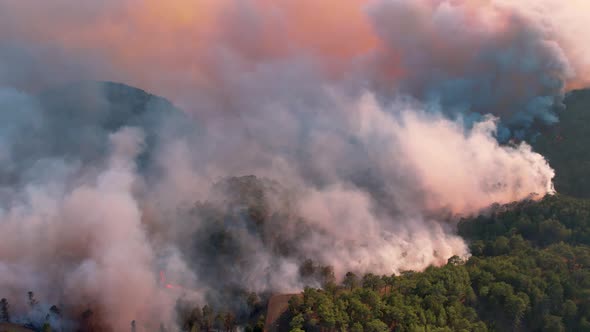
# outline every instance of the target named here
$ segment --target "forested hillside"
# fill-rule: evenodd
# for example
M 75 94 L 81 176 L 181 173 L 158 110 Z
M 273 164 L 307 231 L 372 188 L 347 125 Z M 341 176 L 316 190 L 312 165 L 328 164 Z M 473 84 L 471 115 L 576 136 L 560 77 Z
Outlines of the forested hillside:
M 324 331 L 328 330 L 377 331 L 590 331 L 590 203 L 583 200 L 559 196 L 549 197 L 538 203 L 524 203 L 507 207 L 489 216 L 462 221 L 459 226 L 460 234 L 472 241 L 471 248 L 473 256 L 466 261 L 454 256 L 444 267 L 432 267 L 421 273 L 407 272 L 398 276 L 348 275 L 341 285 L 328 284 L 322 289 L 306 289 L 302 300 L 293 297 L 290 309 L 292 331 Z
M 567 107 L 560 115 L 560 123 L 544 131 L 534 143 L 535 149 L 545 155 L 556 172 L 555 185 L 559 194 L 548 197 L 539 202 L 525 202 L 498 207 L 490 215 L 462 220 L 458 226 L 459 234 L 470 242 L 471 256 L 466 262 L 457 257 L 451 258 L 446 266 L 429 268 L 423 272 L 406 272 L 396 276 L 356 275 L 349 273 L 343 283 L 338 285 L 329 282 L 321 289 L 306 288 L 302 298 L 293 296 L 289 310 L 291 331 L 479 331 L 590 331 L 590 200 L 590 137 L 587 133 L 590 123 L 590 89 L 571 92 L 565 101 Z
M 189 259 L 191 269 L 202 272 L 201 281 L 217 290 L 198 304 L 189 298 L 180 299 L 175 306 L 179 327 L 184 331 L 235 331 L 239 325 L 247 331 L 269 330 L 269 317 L 280 316 L 275 325 L 277 331 L 363 331 L 367 332 L 406 331 L 590 331 L 590 188 L 590 140 L 585 136 L 590 120 L 590 90 L 572 92 L 566 100 L 567 107 L 559 124 L 544 131 L 533 145 L 546 156 L 557 175 L 555 181 L 558 194 L 546 197 L 538 202 L 527 201 L 494 207 L 485 215 L 461 220 L 457 226 L 458 234 L 469 243 L 471 255 L 467 260 L 454 255 L 443 267 L 432 266 L 421 272 L 407 271 L 394 275 L 356 275 L 350 271 L 342 280 L 337 280 L 331 267 L 318 265 L 311 255 L 305 255 L 296 247 L 310 234 L 301 217 L 293 211 L 291 193 L 278 182 L 253 176 L 228 177 L 216 182 L 206 200 L 195 203 L 181 219 L 188 225 L 200 225 L 197 229 L 188 227 L 178 238 L 182 240 L 178 247 Z M 257 251 L 260 245 L 271 248 L 274 256 L 299 262 L 294 272 L 303 283 L 322 287 L 307 288 L 299 295 L 282 294 L 283 301 L 280 310 L 268 309 L 269 292 L 256 292 L 244 284 L 240 271 L 255 274 L 258 256 L 249 254 Z M 121 114 L 116 107 L 101 116 L 106 127 L 120 127 L 119 117 L 129 118 L 146 131 L 148 148 L 155 138 L 150 129 L 160 115 L 158 106 L 152 109 L 149 105 L 161 103 L 138 91 L 130 90 L 132 106 L 121 104 L 121 108 L 135 110 Z M 89 309 L 81 313 L 80 324 L 85 331 L 103 331 L 94 324 L 99 316 Z M 28 324 L 40 330 L 62 320 L 57 306 L 53 306 L 45 319 L 45 325 Z M 0 322 L 10 322 L 10 306 L 4 298 L 0 305 Z M 111 99 L 119 100 L 113 85 L 107 84 L 105 88 Z M 290 297 L 288 310 L 281 315 L 285 299 Z M 284 221 L 290 219 L 296 227 L 286 228 Z M 92 132 L 85 125 L 71 129 Z M 78 146 L 73 144 L 62 147 L 68 152 Z M 155 113 L 144 119 L 141 110 Z M 44 103 L 51 105 L 51 99 L 46 96 Z M 134 319 L 129 326 L 135 332 Z
M 544 130 L 533 145 L 536 150 L 546 157 L 556 172 L 554 183 L 558 192 L 578 197 L 590 198 L 590 138 L 588 127 L 590 123 L 590 89 L 571 91 L 565 99 L 566 108 L 559 115 L 559 123 Z
M 289 308 L 280 320 L 277 330 L 304 331 L 575 331 L 590 331 L 590 201 L 561 195 L 547 197 L 539 202 L 526 202 L 499 207 L 487 216 L 461 220 L 458 227 L 460 235 L 469 240 L 472 256 L 466 260 L 453 256 L 445 266 L 429 268 L 422 272 L 405 271 L 398 275 L 357 275 L 349 272 L 341 282 L 336 283 L 330 268 L 314 265 L 310 260 L 301 267 L 300 273 L 314 277 L 323 284 L 322 289 L 306 288 L 302 295 L 290 297 Z M 236 323 L 235 316 L 223 311 L 215 312 L 208 306 L 202 309 L 196 308 L 183 316 L 185 329 L 193 331 L 204 331 L 216 328 L 232 330 Z M 247 331 L 262 331 L 265 313 L 258 298 L 252 293 L 248 298 L 247 315 L 242 317 Z
M 549 196 L 538 202 L 525 202 L 496 207 L 488 215 L 462 220 L 458 226 L 459 234 L 470 242 L 472 256 L 466 260 L 453 256 L 445 266 L 429 268 L 422 272 L 407 271 L 397 275 L 357 275 L 349 272 L 343 281 L 337 283 L 330 267 L 317 266 L 310 260 L 301 266 L 300 273 L 322 283 L 322 289 L 306 288 L 302 295 L 291 297 L 288 310 L 278 321 L 278 331 L 475 331 L 590 331 L 590 200 L 559 195 Z M 264 302 L 253 294 L 245 294 L 247 306 L 240 317 L 223 310 L 215 311 L 210 305 L 203 308 L 183 308 L 183 326 L 190 331 L 205 331 L 215 328 L 231 330 L 239 323 L 244 324 L 247 331 L 262 331 L 264 324 Z M 246 185 L 247 179 L 239 182 Z
M 466 260 L 453 256 L 445 266 L 429 268 L 422 272 L 407 271 L 397 275 L 357 275 L 349 272 L 343 281 L 336 283 L 330 267 L 315 266 L 311 260 L 301 267 L 300 273 L 312 276 L 323 284 L 322 288 L 306 288 L 302 295 L 291 297 L 288 310 L 279 321 L 278 330 L 303 331 L 363 331 L 367 332 L 406 331 L 590 331 L 590 199 L 590 142 L 586 134 L 590 119 L 590 90 L 572 92 L 566 100 L 567 108 L 563 113 L 559 124 L 546 130 L 536 139 L 535 148 L 545 155 L 556 172 L 555 182 L 558 194 L 546 197 L 538 202 L 527 201 L 496 207 L 487 215 L 461 220 L 458 225 L 458 233 L 469 242 L 472 256 Z M 210 306 L 184 315 L 184 327 L 193 331 L 206 330 L 216 327 L 231 330 L 236 322 L 234 316 L 225 312 L 213 313 Z M 262 331 L 265 313 L 258 298 L 251 294 L 244 322 L 247 331 Z

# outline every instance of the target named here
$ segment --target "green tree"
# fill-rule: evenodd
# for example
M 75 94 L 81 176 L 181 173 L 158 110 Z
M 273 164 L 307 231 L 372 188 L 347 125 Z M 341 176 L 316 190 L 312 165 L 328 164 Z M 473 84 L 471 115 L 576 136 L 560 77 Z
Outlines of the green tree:
M 362 286 L 365 288 L 370 288 L 377 291 L 384 287 L 385 284 L 381 277 L 378 276 L 371 273 L 369 273 L 364 276 L 363 277 L 362 282 Z
M 549 219 L 542 222 L 539 226 L 540 240 L 545 244 L 553 243 L 563 241 L 570 237 L 571 231 L 558 221 L 553 219 Z
M 344 278 L 343 283 L 344 286 L 352 291 L 354 288 L 358 287 L 359 283 L 358 277 L 352 272 L 347 272 Z
M 571 324 L 575 319 L 577 315 L 578 311 L 577 304 L 576 306 L 575 302 L 570 299 L 567 299 L 563 304 L 563 311 L 562 309 L 564 319 Z
M 505 300 L 506 306 L 506 310 L 513 323 L 514 326 L 517 327 L 519 326 L 523 318 L 527 308 L 528 304 L 523 298 L 516 296 L 510 296 Z
M 366 325 L 365 331 L 368 332 L 388 332 L 389 330 L 388 326 L 383 322 L 377 319 L 374 319 L 369 322 Z
M 561 332 L 565 331 L 561 317 L 552 315 L 549 315 L 544 318 L 543 322 L 543 326 L 542 330 L 548 332 Z
M 359 322 L 357 322 L 353 324 L 350 331 L 353 332 L 364 332 L 364 329 L 361 323 Z
M 291 320 L 289 324 L 291 331 L 304 329 L 303 328 L 303 326 L 305 322 L 305 319 L 302 313 L 295 315 Z

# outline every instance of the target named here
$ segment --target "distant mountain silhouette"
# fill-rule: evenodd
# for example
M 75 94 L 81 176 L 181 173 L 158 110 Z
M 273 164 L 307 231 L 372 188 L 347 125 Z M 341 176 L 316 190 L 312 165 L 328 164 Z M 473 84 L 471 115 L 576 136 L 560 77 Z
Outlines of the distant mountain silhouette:
M 70 162 L 89 164 L 104 160 L 110 148 L 109 135 L 126 126 L 140 128 L 145 133 L 145 149 L 138 159 L 140 167 L 146 167 L 149 163 L 152 151 L 160 141 L 162 132 L 167 125 L 187 123 L 185 114 L 166 99 L 153 95 L 142 90 L 120 83 L 91 81 L 74 83 L 44 91 L 36 96 L 31 97 L 27 104 L 7 105 L 21 112 L 10 139 L 10 163 L 0 164 L 0 183 L 7 184 L 18 182 L 23 170 L 34 168 L 36 173 L 46 167 L 50 167 L 51 163 Z

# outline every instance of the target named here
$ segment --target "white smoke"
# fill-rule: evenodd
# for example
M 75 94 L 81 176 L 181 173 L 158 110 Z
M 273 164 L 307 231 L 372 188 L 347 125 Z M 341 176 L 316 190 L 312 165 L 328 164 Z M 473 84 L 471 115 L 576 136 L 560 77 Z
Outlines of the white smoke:
M 55 299 L 66 310 L 92 307 L 100 309 L 98 314 L 107 318 L 112 326 L 121 328 L 128 325 L 131 319 L 150 321 L 150 315 L 164 315 L 161 319 L 167 322 L 171 317 L 169 311 L 161 311 L 162 306 L 173 306 L 174 302 L 165 296 L 154 277 L 154 252 L 147 238 L 141 222 L 142 213 L 133 193 L 136 179 L 134 159 L 142 147 L 142 132 L 128 127 L 111 135 L 112 153 L 103 169 L 92 175 L 76 176 L 77 170 L 70 170 L 67 178 L 60 177 L 54 172 L 49 171 L 50 183 L 30 183 L 23 190 L 12 194 L 13 201 L 6 203 L 0 218 L 1 239 L 0 250 L 0 289 L 9 290 L 13 299 L 24 298 L 23 290 L 33 290 L 40 299 Z M 71 185 L 63 185 L 60 181 L 72 181 Z M 22 306 L 21 301 L 14 301 L 15 307 Z
M 544 159 L 524 143 L 517 147 L 500 146 L 494 137 L 495 123 L 491 118 L 467 130 L 459 123 L 422 111 L 419 104 L 395 103 L 382 108 L 369 92 L 354 102 L 327 88 L 323 99 L 334 108 L 315 118 L 316 122 L 306 128 L 311 154 L 309 159 L 291 155 L 291 149 L 298 149 L 298 141 L 285 140 L 277 147 L 270 147 L 263 141 L 244 142 L 250 156 L 217 152 L 204 160 L 190 145 L 217 144 L 218 136 L 177 136 L 162 128 L 162 140 L 153 157 L 159 166 L 158 176 L 137 172 L 135 159 L 145 148 L 141 131 L 126 127 L 110 136 L 110 151 L 107 158 L 95 165 L 56 159 L 42 165 L 52 165 L 38 181 L 27 181 L 23 187 L 4 194 L 8 199 L 0 217 L 0 288 L 9 290 L 12 299 L 33 289 L 41 298 L 59 303 L 73 312 L 88 307 L 97 308 L 96 314 L 113 329 L 125 329 L 133 319 L 155 327 L 161 321 L 173 323 L 174 295 L 158 284 L 158 274 L 161 269 L 173 280 L 192 290 L 191 298 L 198 301 L 215 298 L 219 288 L 232 285 L 259 292 L 296 291 L 305 285 L 297 268 L 304 258 L 311 258 L 320 264 L 333 266 L 338 277 L 347 272 L 397 273 L 403 270 L 419 270 L 443 263 L 453 255 L 466 256 L 468 252 L 465 243 L 453 233 L 453 216 L 472 215 L 494 203 L 505 203 L 528 198 L 531 193 L 550 194 L 553 172 Z M 211 186 L 221 177 L 251 173 L 276 180 L 291 194 L 273 194 L 271 184 L 264 199 L 272 210 L 288 212 L 277 218 L 268 218 L 262 229 L 253 232 L 248 219 L 238 219 L 225 226 L 234 251 L 228 253 L 204 252 L 192 248 L 196 237 L 206 242 L 212 227 L 222 227 L 189 213 L 195 201 L 215 200 Z M 291 254 L 279 254 L 274 247 L 277 243 L 291 246 Z M 368 169 L 367 178 L 356 179 L 354 173 Z M 281 128 L 266 133 L 281 138 Z M 292 125 L 286 135 L 300 130 Z M 293 110 L 285 104 L 284 111 L 292 115 Z
M 396 273 L 445 263 L 451 255 L 468 256 L 467 245 L 454 231 L 457 217 L 475 215 L 492 204 L 539 198 L 552 192 L 553 170 L 528 144 L 500 145 L 497 140 L 501 121 L 511 117 L 513 126 L 541 119 L 555 121 L 549 105 L 560 99 L 564 85 L 572 83 L 583 51 L 570 52 L 573 42 L 557 31 L 558 24 L 538 18 L 547 16 L 526 5 L 457 1 L 374 1 L 366 8 L 356 1 L 302 2 L 291 0 L 273 4 L 216 2 L 182 15 L 188 2 L 107 2 L 89 7 L 74 5 L 70 14 L 62 10 L 66 2 L 37 4 L 35 12 L 24 1 L 0 0 L 0 86 L 0 124 L 0 297 L 8 297 L 15 312 L 25 313 L 25 293 L 31 289 L 44 304 L 60 304 L 69 318 L 79 322 L 81 312 L 91 307 L 102 326 L 120 332 L 136 319 L 139 331 L 174 323 L 174 301 L 183 293 L 197 304 L 233 305 L 228 290 L 236 286 L 262 293 L 300 290 L 308 281 L 300 276 L 299 266 L 307 258 L 334 268 L 337 278 L 348 272 Z M 170 97 L 190 111 L 186 117 L 141 115 L 118 108 L 112 98 L 132 98 L 131 93 L 111 96 L 100 89 L 71 99 L 56 97 L 63 114 L 53 113 L 45 102 L 31 93 L 56 83 L 89 78 L 129 81 Z M 262 186 L 266 212 L 264 224 L 255 223 L 228 202 L 237 190 L 219 191 L 217 185 L 229 176 L 257 175 L 249 184 Z M 331 21 L 324 31 L 311 22 L 310 31 L 298 28 L 302 18 L 310 15 Z M 232 217 L 218 220 L 194 211 L 197 202 Z M 135 128 L 109 127 L 128 112 Z M 59 15 L 38 17 L 39 8 L 58 10 Z M 342 17 L 324 9 L 331 5 L 342 9 Z M 164 272 L 171 289 L 160 283 L 160 270 Z M 221 234 L 226 242 L 218 244 L 210 238 Z M 491 112 L 500 116 L 472 115 L 476 112 Z M 342 35 L 341 31 L 354 32 L 357 38 Z M 461 37 L 449 44 L 450 35 Z M 164 108 L 150 104 L 147 109 Z

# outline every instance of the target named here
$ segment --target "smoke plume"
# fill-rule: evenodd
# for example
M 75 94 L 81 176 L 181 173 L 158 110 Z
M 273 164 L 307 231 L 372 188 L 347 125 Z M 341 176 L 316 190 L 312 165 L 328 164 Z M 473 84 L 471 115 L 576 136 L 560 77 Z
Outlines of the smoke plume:
M 538 125 L 555 123 L 565 90 L 588 82 L 587 47 L 576 39 L 588 20 L 583 0 L 562 5 L 556 1 L 344 0 L 309 1 L 223 0 L 40 2 L 0 0 L 0 295 L 9 299 L 20 320 L 32 319 L 35 310 L 26 306 L 26 291 L 33 290 L 44 308 L 54 303 L 64 310 L 64 319 L 51 323 L 67 331 L 92 322 L 105 330 L 124 331 L 136 319 L 138 332 L 176 324 L 175 303 L 179 297 L 195 303 L 240 309 L 240 292 L 291 292 L 319 282 L 301 272 L 306 261 L 332 266 L 337 279 L 347 272 L 392 274 L 445 263 L 452 255 L 468 256 L 467 244 L 453 232 L 457 218 L 479 214 L 493 204 L 540 198 L 553 192 L 553 169 L 526 142 L 505 144 L 510 138 L 528 138 Z M 170 102 L 123 84 L 87 81 L 119 81 L 168 98 Z

